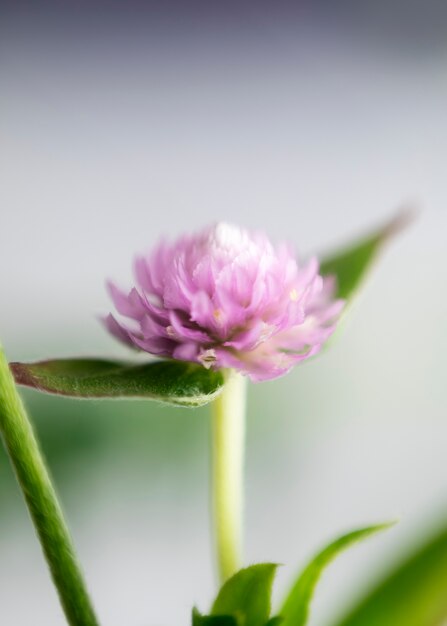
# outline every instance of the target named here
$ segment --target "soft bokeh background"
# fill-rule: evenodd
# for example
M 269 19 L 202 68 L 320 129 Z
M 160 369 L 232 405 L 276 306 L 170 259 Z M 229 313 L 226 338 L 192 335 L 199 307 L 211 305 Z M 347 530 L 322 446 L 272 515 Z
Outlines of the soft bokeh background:
M 148 249 L 162 233 L 172 236 L 220 219 L 267 230 L 275 240 L 288 238 L 303 255 L 333 247 L 382 221 L 404 203 L 421 207 L 418 222 L 387 250 L 332 351 L 279 380 L 249 388 L 246 562 L 271 560 L 283 563 L 277 586 L 278 597 L 298 565 L 334 534 L 360 524 L 400 517 L 400 527 L 339 559 L 321 584 L 311 624 L 323 624 L 396 555 L 447 516 L 445 376 L 447 364 L 446 162 L 447 158 L 447 4 L 434 1 L 376 2 L 228 3 L 2 3 L 0 29 L 1 112 L 0 259 L 0 337 L 11 360 L 74 355 L 127 355 L 100 327 L 96 317 L 109 309 L 103 279 L 113 277 L 130 286 L 132 254 Z M 186 626 L 193 601 L 205 611 L 214 591 L 208 522 L 208 410 L 172 410 L 144 402 L 77 402 L 24 393 L 64 502 L 102 623 L 111 626 Z M 0 600 L 3 623 L 13 626 L 61 626 L 64 621 L 4 452 L 0 456 Z

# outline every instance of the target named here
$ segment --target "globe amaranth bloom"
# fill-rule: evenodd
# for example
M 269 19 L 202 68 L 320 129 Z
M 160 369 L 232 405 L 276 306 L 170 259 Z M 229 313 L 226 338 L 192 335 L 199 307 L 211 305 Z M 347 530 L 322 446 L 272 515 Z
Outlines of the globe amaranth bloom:
M 343 307 L 343 301 L 334 298 L 334 279 L 320 276 L 318 262 L 314 257 L 303 265 L 298 263 L 290 247 L 284 244 L 274 247 L 265 235 L 259 232 L 251 233 L 228 223 L 220 223 L 197 234 L 181 237 L 173 243 L 162 241 L 150 255 L 136 257 L 134 270 L 137 284 L 127 295 L 110 282 L 109 290 L 117 312 L 128 321 L 124 323 L 111 314 L 104 320 L 108 330 L 116 337 L 128 345 L 158 356 L 199 363 L 208 368 L 233 368 L 257 381 L 271 379 L 283 375 L 295 364 L 317 353 L 334 330 L 336 321 Z

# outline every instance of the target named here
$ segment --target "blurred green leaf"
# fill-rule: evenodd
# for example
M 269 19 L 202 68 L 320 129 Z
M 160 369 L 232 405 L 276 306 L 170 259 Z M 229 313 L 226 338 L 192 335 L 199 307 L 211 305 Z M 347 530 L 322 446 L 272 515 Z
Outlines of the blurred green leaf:
M 447 620 L 447 528 L 428 543 L 417 551 L 394 571 L 380 584 L 346 617 L 337 623 L 336 626 L 443 626 Z
M 284 619 L 282 626 L 303 626 L 307 623 L 311 604 L 315 588 L 325 568 L 342 552 L 352 545 L 366 538 L 375 533 L 388 528 L 392 525 L 390 523 L 372 526 L 350 532 L 342 536 L 331 543 L 311 560 L 295 582 L 282 607 L 279 613 Z
M 270 617 L 272 587 L 277 565 L 267 563 L 265 564 L 257 564 L 241 570 L 224 583 L 212 607 L 211 615 L 232 615 L 238 618 L 244 626 L 264 626 Z
M 220 392 L 224 382 L 222 373 L 206 369 L 200 365 L 178 361 L 157 361 L 138 365 L 119 361 L 92 359 L 61 359 L 44 361 L 33 363 L 11 363 L 10 366 L 17 383 L 42 391 L 55 394 L 80 398 L 147 398 L 174 405 L 193 407 L 201 406 L 213 400 Z
M 192 615 L 192 626 L 238 626 L 238 623 L 235 617 L 226 615 L 221 616 L 203 615 L 194 607 Z
M 336 296 L 348 300 L 352 297 L 354 293 L 359 287 L 386 242 L 406 225 L 409 220 L 409 213 L 404 212 L 399 214 L 392 220 L 369 235 L 358 241 L 331 255 L 322 258 L 320 269 L 322 275 L 332 275 L 336 277 Z
M 282 616 L 275 616 L 268 620 L 268 621 L 265 626 L 278 626 L 281 624 L 283 624 L 283 620 L 284 621 Z

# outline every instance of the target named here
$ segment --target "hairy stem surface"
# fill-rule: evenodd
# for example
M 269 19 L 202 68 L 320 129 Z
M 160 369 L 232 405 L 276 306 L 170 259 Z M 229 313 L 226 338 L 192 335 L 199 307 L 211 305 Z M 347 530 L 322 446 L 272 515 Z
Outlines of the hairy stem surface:
M 0 432 L 32 519 L 68 622 L 72 626 L 94 626 L 98 625 L 82 576 L 74 551 L 74 547 L 37 441 L 16 387 L 5 356 L 0 347 Z

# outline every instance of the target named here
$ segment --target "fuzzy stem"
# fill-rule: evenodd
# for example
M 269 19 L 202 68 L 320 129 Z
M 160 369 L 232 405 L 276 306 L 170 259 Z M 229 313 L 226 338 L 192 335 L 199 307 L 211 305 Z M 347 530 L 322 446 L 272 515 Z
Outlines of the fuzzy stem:
M 217 562 L 220 579 L 222 583 L 241 568 L 243 500 L 243 481 L 245 434 L 246 378 L 233 371 L 227 371 L 226 382 L 222 392 L 214 401 L 212 407 L 212 478 L 213 520 L 217 557 Z
M 72 626 L 97 626 L 97 622 L 74 552 L 73 544 L 40 450 L 23 404 L 17 390 L 5 356 L 0 347 L 0 432 L 32 519 L 68 622 Z

